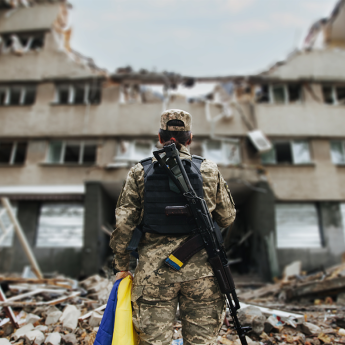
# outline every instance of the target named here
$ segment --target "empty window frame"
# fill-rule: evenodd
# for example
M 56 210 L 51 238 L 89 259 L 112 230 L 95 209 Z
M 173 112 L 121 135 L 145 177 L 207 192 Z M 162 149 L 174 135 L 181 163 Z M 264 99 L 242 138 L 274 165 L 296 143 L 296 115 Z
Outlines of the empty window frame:
M 279 104 L 300 103 L 302 100 L 302 89 L 301 84 L 273 84 L 269 85 L 263 85 L 257 89 L 256 93 L 257 103 L 264 103 L 268 102 L 272 104 Z
M 261 160 L 263 164 L 306 164 L 311 163 L 311 158 L 310 151 L 309 142 L 305 140 L 292 140 L 290 141 L 276 141 L 272 142 L 273 148 L 269 151 L 265 153 L 261 154 Z
M 241 163 L 241 159 L 240 152 L 239 143 L 235 143 L 225 141 L 209 140 L 204 140 L 202 147 L 202 153 L 203 157 L 212 161 L 220 165 L 236 165 Z
M 2 205 L 0 203 L 0 248 L 3 247 L 12 247 L 14 235 L 14 229 L 13 224 L 9 217 L 8 212 L 4 209 Z M 17 212 L 17 205 L 11 202 L 11 205 L 13 210 L 16 215 Z
M 345 165 L 345 141 L 338 140 L 336 141 L 332 141 L 330 142 L 331 156 L 332 162 L 337 165 Z
M 35 103 L 36 97 L 36 85 L 13 85 L 11 86 L 0 86 L 0 105 L 4 106 L 21 105 L 31 105 Z
M 54 103 L 59 104 L 99 104 L 101 101 L 101 87 L 99 83 L 77 83 L 69 84 L 56 84 L 55 101 Z
M 26 159 L 27 146 L 27 142 L 22 142 L 20 141 L 16 142 L 12 142 L 0 141 L 0 165 L 17 165 L 24 164 Z
M 83 229 L 84 219 L 84 208 L 82 204 L 54 203 L 46 203 L 41 205 L 36 242 L 36 247 L 48 247 L 55 248 L 70 247 L 79 248 L 83 247 L 83 242 L 84 233 Z
M 38 51 L 43 48 L 44 44 L 45 32 L 40 32 L 38 33 L 14 33 L 2 35 L 2 42 L 0 42 L 0 49 L 1 53 L 8 53 L 12 51 L 19 53 L 25 53 L 28 51 Z
M 317 208 L 315 204 L 303 203 L 280 203 L 275 205 L 276 234 L 277 248 L 320 248 L 322 245 Z
M 345 103 L 345 86 L 325 85 L 322 88 L 324 103 L 328 104 L 337 105 L 344 105 Z
M 48 163 L 55 164 L 95 164 L 97 157 L 97 145 L 95 142 L 83 141 L 51 141 L 49 146 L 49 150 L 47 160 Z
M 156 149 L 154 141 L 150 140 L 139 140 L 127 141 L 123 140 L 118 143 L 117 150 L 117 154 L 115 158 L 115 162 L 137 162 L 148 157 L 153 156 L 152 152 Z

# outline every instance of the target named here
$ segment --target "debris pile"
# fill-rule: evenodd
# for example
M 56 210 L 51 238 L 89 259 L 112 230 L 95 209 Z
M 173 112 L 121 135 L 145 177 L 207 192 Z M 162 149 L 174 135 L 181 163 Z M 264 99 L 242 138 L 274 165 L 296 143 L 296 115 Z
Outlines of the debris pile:
M 98 330 L 108 298 L 114 282 L 96 275 L 80 282 L 62 277 L 47 279 L 31 279 L 9 276 L 0 276 L 0 282 L 1 286 L 0 295 L 0 345 L 14 344 L 19 345 L 39 345 L 43 344 L 52 345 L 65 344 L 69 345 L 78 344 L 92 345 Z
M 247 344 L 303 344 L 310 345 L 333 344 L 345 344 L 345 264 L 308 275 L 300 271 L 300 265 L 295 263 L 286 268 L 284 278 L 274 284 L 268 284 L 238 281 L 238 294 L 241 301 L 241 308 L 238 314 L 241 324 L 253 328 L 247 335 Z M 80 282 L 62 277 L 43 279 L 0 276 L 0 284 L 2 288 L 0 295 L 0 345 L 41 345 L 76 344 L 93 345 L 114 280 L 95 275 Z M 217 339 L 217 344 L 239 345 L 240 343 L 228 310 Z M 178 310 L 174 326 L 173 345 L 183 344 L 181 319 Z
M 309 345 L 332 344 L 345 344 L 345 264 L 340 265 L 311 274 L 301 272 L 301 262 L 295 262 L 285 268 L 283 279 L 273 284 L 268 284 L 256 289 L 250 289 L 251 283 L 241 284 L 241 288 L 237 290 L 242 305 L 238 315 L 242 325 L 252 327 L 252 331 L 247 334 L 248 344 L 304 344 Z M 224 324 L 219 332 L 218 344 L 231 344 L 236 345 L 240 343 L 233 327 L 228 327 Z M 227 322 L 232 320 L 227 316 Z

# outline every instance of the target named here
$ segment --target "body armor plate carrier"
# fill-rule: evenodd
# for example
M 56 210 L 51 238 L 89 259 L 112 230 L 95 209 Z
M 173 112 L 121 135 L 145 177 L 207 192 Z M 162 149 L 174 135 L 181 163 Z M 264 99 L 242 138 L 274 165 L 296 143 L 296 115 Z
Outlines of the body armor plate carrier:
M 185 198 L 163 169 L 159 166 L 158 162 L 152 162 L 152 157 L 140 161 L 144 169 L 144 216 L 142 222 L 134 231 L 130 242 L 127 248 L 135 257 L 135 251 L 139 244 L 142 234 L 146 232 L 174 236 L 189 234 L 197 227 L 193 217 L 185 215 L 177 215 L 167 216 L 165 210 L 166 206 L 185 206 L 186 202 Z M 198 196 L 203 197 L 203 182 L 200 170 L 201 164 L 205 158 L 193 155 L 192 160 L 184 159 L 182 161 L 193 188 Z
M 166 206 L 178 206 L 182 207 L 186 205 L 186 200 L 177 187 L 172 181 L 164 170 L 159 166 L 158 162 L 152 162 L 152 157 L 148 159 L 141 161 L 145 172 L 144 179 L 145 183 L 144 198 L 144 215 L 142 223 L 142 232 L 170 235 L 179 235 L 191 233 L 196 227 L 194 217 L 186 215 L 166 215 Z M 200 170 L 200 166 L 203 160 L 200 156 L 192 156 L 192 160 L 184 159 L 182 161 L 193 188 L 198 196 L 203 197 L 203 182 Z

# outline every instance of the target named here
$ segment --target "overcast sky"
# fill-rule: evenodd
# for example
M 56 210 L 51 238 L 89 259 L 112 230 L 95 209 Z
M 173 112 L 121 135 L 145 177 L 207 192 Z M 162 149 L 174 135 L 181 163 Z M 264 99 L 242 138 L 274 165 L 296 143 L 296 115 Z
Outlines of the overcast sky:
M 281 60 L 299 44 L 313 22 L 330 14 L 337 1 L 331 0 L 155 0 L 70 0 L 73 6 L 71 13 L 71 21 L 73 29 L 72 47 L 81 53 L 94 59 L 97 65 L 113 72 L 119 67 L 130 65 L 136 70 L 143 68 L 150 70 L 175 72 L 187 75 L 221 75 L 259 72 L 278 60 Z

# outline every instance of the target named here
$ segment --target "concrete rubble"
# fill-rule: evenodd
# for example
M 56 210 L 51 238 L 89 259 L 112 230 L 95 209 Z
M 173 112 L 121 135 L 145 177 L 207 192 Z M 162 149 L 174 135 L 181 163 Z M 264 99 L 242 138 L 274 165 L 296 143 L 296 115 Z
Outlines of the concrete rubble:
M 303 344 L 310 345 L 333 344 L 345 344 L 345 304 L 338 297 L 345 293 L 345 264 L 334 267 L 324 271 L 311 274 L 301 272 L 300 265 L 295 263 L 286 269 L 283 278 L 272 285 L 249 280 L 241 281 L 241 276 L 235 279 L 238 286 L 237 290 L 241 303 L 241 308 L 238 315 L 243 326 L 249 326 L 253 329 L 247 335 L 247 344 Z M 114 280 L 114 275 L 109 279 L 96 275 L 79 282 L 66 279 L 41 281 L 33 279 L 0 276 L 0 284 L 6 296 L 6 302 L 0 302 L 0 308 L 5 306 L 12 309 L 20 329 L 14 329 L 3 308 L 0 312 L 0 345 L 57 345 L 61 344 L 72 345 L 78 344 L 93 345 Z M 240 343 L 228 310 L 217 339 L 218 344 L 236 345 Z M 182 327 L 179 312 L 174 325 L 173 345 L 183 344 Z

